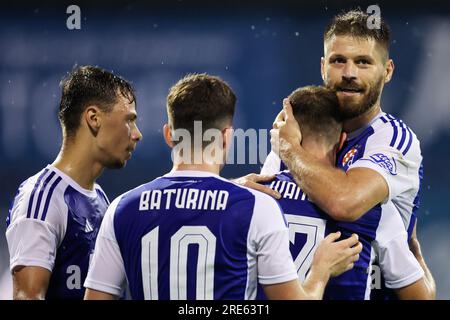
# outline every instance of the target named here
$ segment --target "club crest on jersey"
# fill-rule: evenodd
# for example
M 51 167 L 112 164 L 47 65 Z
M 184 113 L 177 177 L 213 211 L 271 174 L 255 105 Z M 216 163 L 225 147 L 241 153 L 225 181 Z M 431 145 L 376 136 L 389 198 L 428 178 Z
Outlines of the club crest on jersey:
M 397 175 L 396 168 L 396 163 L 394 159 L 392 157 L 392 162 L 390 158 L 385 155 L 381 153 L 378 153 L 371 156 L 370 155 L 370 160 L 386 170 L 393 175 Z
M 345 168 L 346 166 L 350 166 L 353 162 L 358 152 L 357 146 L 355 146 L 347 152 L 343 158 L 342 163 L 342 167 Z

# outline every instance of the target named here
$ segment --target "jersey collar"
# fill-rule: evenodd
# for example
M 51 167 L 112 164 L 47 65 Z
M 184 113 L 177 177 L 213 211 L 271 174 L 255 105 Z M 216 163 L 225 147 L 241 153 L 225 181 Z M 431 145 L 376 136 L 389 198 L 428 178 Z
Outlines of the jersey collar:
M 97 193 L 96 191 L 95 184 L 93 190 L 89 190 L 82 187 L 74 180 L 63 172 L 54 166 L 48 163 L 47 167 L 51 170 L 55 171 L 64 181 L 76 190 L 81 193 L 89 197 L 93 198 L 97 197 Z
M 189 170 L 173 170 L 163 176 L 166 177 L 214 177 L 222 179 L 224 179 L 218 175 L 214 173 L 205 171 Z
M 368 128 L 372 126 L 379 118 L 385 114 L 384 112 L 380 111 L 367 125 L 362 127 L 347 134 L 347 140 L 351 140 L 357 137 L 361 134 Z

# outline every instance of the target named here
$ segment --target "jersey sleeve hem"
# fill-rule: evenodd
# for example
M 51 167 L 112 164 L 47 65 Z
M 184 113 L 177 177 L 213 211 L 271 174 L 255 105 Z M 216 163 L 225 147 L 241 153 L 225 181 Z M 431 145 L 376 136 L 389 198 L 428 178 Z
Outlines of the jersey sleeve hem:
M 47 261 L 39 259 L 33 258 L 25 258 L 21 257 L 11 261 L 10 266 L 10 272 L 12 273 L 14 269 L 18 266 L 30 267 L 32 266 L 41 267 L 46 269 L 52 272 L 54 266 Z
M 385 284 L 387 288 L 392 289 L 397 289 L 405 287 L 412 284 L 417 281 L 421 279 L 424 275 L 424 271 L 420 270 L 402 279 L 394 281 L 385 281 Z
M 293 272 L 289 272 L 289 273 L 283 275 L 269 276 L 271 277 L 263 276 L 258 276 L 258 280 L 260 284 L 265 285 L 276 284 L 291 281 L 297 279 L 298 279 L 298 277 L 297 273 Z

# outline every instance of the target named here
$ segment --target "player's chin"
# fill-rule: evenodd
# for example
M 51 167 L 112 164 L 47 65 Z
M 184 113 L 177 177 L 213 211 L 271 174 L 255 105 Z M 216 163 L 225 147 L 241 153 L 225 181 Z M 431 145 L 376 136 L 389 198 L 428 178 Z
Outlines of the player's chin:
M 106 167 L 109 169 L 119 169 L 125 167 L 128 159 L 122 158 L 124 159 L 116 159 L 110 162 Z
M 346 96 L 339 96 L 338 94 L 339 103 L 342 109 L 346 110 L 351 109 L 358 109 L 362 101 L 364 96 L 360 94 L 356 94 L 358 95 Z

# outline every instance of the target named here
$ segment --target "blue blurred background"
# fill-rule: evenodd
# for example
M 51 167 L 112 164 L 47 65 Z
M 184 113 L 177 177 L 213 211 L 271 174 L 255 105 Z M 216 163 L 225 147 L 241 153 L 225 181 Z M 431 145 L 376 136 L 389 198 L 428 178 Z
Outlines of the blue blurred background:
M 66 3 L 57 1 L 43 4 L 17 3 L 1 4 L 0 22 L 0 220 L 0 298 L 7 299 L 11 294 L 4 223 L 9 205 L 20 182 L 53 161 L 60 147 L 61 135 L 57 114 L 60 96 L 59 81 L 74 65 L 93 64 L 113 71 L 132 81 L 136 89 L 140 129 L 145 136 L 125 169 L 105 172 L 99 181 L 111 199 L 130 188 L 163 174 L 171 168 L 170 153 L 162 140 L 161 127 L 166 120 L 165 100 L 169 87 L 185 74 L 191 72 L 207 72 L 221 77 L 230 83 L 238 97 L 235 128 L 268 129 L 281 106 L 281 100 L 297 87 L 309 84 L 321 84 L 320 59 L 323 51 L 322 33 L 328 20 L 343 9 L 359 6 L 364 10 L 372 3 L 335 1 L 281 1 L 274 2 L 248 1 L 245 5 L 232 2 L 211 4 L 205 1 L 159 1 L 149 4 L 136 2 L 112 5 L 105 2 L 96 4 L 80 2 Z M 425 168 L 418 231 L 424 253 L 438 285 L 438 299 L 450 299 L 450 233 L 450 171 L 446 168 L 450 161 L 449 139 L 450 135 L 450 7 L 431 0 L 425 5 L 399 2 L 394 5 L 378 1 L 382 16 L 387 20 L 393 31 L 391 54 L 396 66 L 394 77 L 383 92 L 382 109 L 404 119 L 421 140 Z M 81 9 L 81 30 L 69 30 L 66 26 L 68 4 L 78 4 Z M 230 165 L 222 172 L 225 177 L 235 177 L 260 170 L 261 164 L 248 165 Z

